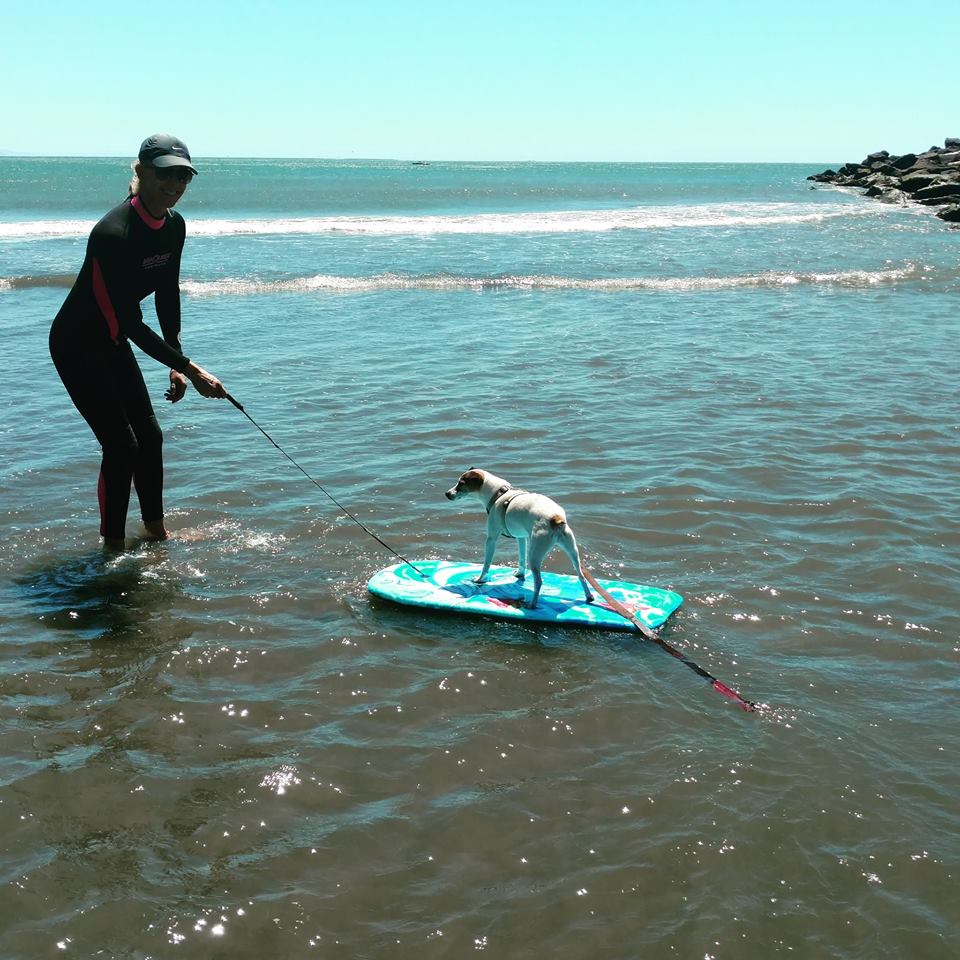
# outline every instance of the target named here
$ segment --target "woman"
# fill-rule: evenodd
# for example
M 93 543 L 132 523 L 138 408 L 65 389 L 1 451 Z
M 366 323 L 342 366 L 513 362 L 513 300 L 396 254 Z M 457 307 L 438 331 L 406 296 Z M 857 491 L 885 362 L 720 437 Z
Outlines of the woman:
M 170 386 L 164 397 L 174 403 L 184 397 L 187 379 L 205 397 L 226 397 L 223 383 L 184 356 L 180 342 L 179 266 L 185 235 L 184 219 L 173 210 L 196 172 L 185 144 L 170 135 L 156 134 L 142 143 L 128 199 L 105 215 L 92 230 L 80 274 L 53 323 L 50 335 L 50 353 L 67 392 L 103 447 L 98 492 L 102 536 L 107 549 L 124 549 L 126 516 L 132 479 L 139 499 L 142 518 L 150 539 L 166 539 L 162 499 L 162 435 L 139 367 L 128 341 L 170 369 Z M 144 323 L 139 303 L 152 292 L 163 338 Z

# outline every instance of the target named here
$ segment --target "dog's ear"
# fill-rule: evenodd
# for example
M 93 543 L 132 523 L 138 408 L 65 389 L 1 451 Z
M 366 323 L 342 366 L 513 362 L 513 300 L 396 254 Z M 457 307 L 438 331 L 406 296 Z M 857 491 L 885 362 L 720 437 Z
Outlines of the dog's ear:
M 477 468 L 471 468 L 462 475 L 459 481 L 468 491 L 472 492 L 482 488 L 484 481 L 484 476 L 483 471 Z

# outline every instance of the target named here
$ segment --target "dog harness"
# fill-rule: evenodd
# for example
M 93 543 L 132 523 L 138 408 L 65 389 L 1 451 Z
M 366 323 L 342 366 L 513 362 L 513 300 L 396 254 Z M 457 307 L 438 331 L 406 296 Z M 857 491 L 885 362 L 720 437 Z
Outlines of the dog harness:
M 494 492 L 487 505 L 486 511 L 489 515 L 495 508 L 501 514 L 502 535 L 510 539 L 517 539 L 506 531 L 505 516 L 507 510 L 514 499 L 527 493 L 525 490 L 512 488 L 510 484 L 504 484 Z

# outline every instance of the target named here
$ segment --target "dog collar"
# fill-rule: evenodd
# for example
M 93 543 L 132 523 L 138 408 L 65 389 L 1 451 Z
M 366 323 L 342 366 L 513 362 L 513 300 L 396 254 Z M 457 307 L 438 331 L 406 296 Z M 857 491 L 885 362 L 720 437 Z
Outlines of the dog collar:
M 499 498 L 511 489 L 511 485 L 509 483 L 505 483 L 495 491 L 486 506 L 486 512 L 489 514 Z

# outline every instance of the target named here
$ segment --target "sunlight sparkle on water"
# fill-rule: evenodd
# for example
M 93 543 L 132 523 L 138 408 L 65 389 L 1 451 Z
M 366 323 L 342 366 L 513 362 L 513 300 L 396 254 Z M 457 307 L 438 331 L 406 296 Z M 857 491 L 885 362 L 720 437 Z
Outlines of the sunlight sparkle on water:
M 280 795 L 284 794 L 288 787 L 299 785 L 301 781 L 297 775 L 298 772 L 296 768 L 290 765 L 283 765 L 265 776 L 259 786 L 266 787 Z

